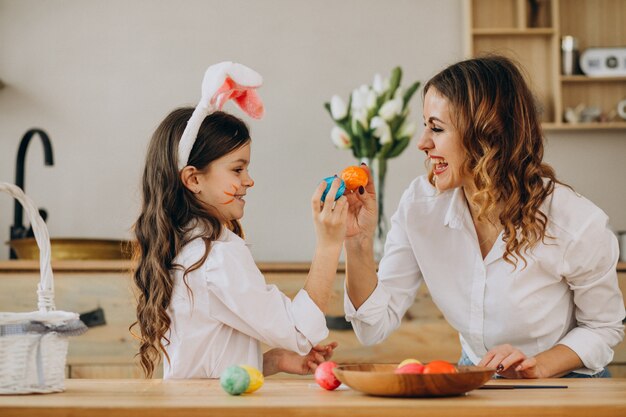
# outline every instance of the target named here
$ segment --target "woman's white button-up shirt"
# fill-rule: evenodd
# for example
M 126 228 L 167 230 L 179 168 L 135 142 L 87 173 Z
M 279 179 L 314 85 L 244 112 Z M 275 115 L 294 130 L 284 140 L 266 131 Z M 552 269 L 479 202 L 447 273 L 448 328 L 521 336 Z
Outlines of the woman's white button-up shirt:
M 581 359 L 585 367 L 576 371 L 591 374 L 598 372 L 613 359 L 613 347 L 623 339 L 624 301 L 617 282 L 616 265 L 619 251 L 616 237 L 607 226 L 608 218 L 602 210 L 567 187 L 558 185 L 540 208 L 548 218 L 547 238 L 525 254 L 527 265 L 520 261 L 517 269 L 503 259 L 505 245 L 501 233 L 487 257 L 482 257 L 471 215 L 461 188 L 438 193 L 425 177 L 418 177 L 403 194 L 397 211 L 392 217 L 384 254 L 379 266 L 377 287 L 367 300 L 356 311 L 346 292 L 345 303 L 346 319 L 351 322 L 360 341 L 368 345 L 380 342 L 399 326 L 403 316 L 414 301 L 418 288 L 424 280 L 435 303 L 448 321 L 459 333 L 462 347 L 473 363 L 477 364 L 486 352 L 497 345 L 508 343 L 518 348 L 530 357 L 560 344 L 570 347 Z
M 306 355 L 313 346 L 327 337 L 328 333 L 324 315 L 305 290 L 301 290 L 292 301 L 274 285 L 267 285 L 244 241 L 229 230 L 224 230 L 220 239 L 212 243 L 208 258 L 200 268 L 189 273 L 186 278 L 189 289 L 183 280 L 183 271 L 179 269 L 171 271 L 174 282 L 173 296 L 167 312 L 172 322 L 168 333 L 169 343 L 163 340 L 169 359 L 164 358 L 164 378 L 219 378 L 223 370 L 231 365 L 247 364 L 262 371 L 263 362 L 260 341 L 272 347 L 280 347 Z M 195 239 L 186 245 L 174 261 L 186 269 L 200 260 L 205 251 L 205 245 L 202 239 Z

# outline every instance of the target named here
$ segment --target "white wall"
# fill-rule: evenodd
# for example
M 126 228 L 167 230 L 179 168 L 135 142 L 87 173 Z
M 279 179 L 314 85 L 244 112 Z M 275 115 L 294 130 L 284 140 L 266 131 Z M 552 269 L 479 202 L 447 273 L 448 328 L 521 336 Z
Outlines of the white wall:
M 345 97 L 361 83 L 370 83 L 374 72 L 388 73 L 396 64 L 404 67 L 406 83 L 415 79 L 425 81 L 444 66 L 463 58 L 463 29 L 462 0 L 256 0 L 167 1 L 137 0 L 0 0 L 0 78 L 7 86 L 0 91 L 0 181 L 14 182 L 15 157 L 19 140 L 26 130 L 36 126 L 48 131 L 54 146 L 55 166 L 44 167 L 40 143 L 32 143 L 28 151 L 25 188 L 28 194 L 49 212 L 48 228 L 53 237 L 101 237 L 126 238 L 139 209 L 139 179 L 148 140 L 154 128 L 173 107 L 197 103 L 203 73 L 208 64 L 226 60 L 241 61 L 262 73 L 265 83 L 260 92 L 266 106 L 266 118 L 259 122 L 249 121 L 253 137 L 252 172 L 257 184 L 249 195 L 244 225 L 257 261 L 305 261 L 311 258 L 315 241 L 309 210 L 310 195 L 319 180 L 355 162 L 350 152 L 335 150 L 328 137 L 332 123 L 322 104 L 337 92 Z M 561 177 L 593 200 L 611 216 L 614 228 L 626 230 L 626 193 L 622 184 L 626 179 L 626 142 L 624 132 L 551 134 L 546 159 L 554 165 Z M 413 146 L 389 165 L 386 201 L 387 212 L 391 215 L 403 190 L 414 177 L 423 173 L 423 157 Z M 8 241 L 13 212 L 11 198 L 0 197 L 0 241 Z M 412 117 L 421 119 L 421 100 L 415 95 Z M 6 259 L 8 250 L 0 246 L 0 259 Z M 234 114 L 242 114 L 229 105 Z

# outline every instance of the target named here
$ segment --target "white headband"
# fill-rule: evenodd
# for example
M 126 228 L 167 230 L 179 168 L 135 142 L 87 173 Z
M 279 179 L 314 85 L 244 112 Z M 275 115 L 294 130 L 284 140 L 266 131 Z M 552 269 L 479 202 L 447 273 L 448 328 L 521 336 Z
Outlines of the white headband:
M 215 111 L 221 110 L 223 106 L 229 99 L 233 99 L 238 106 L 247 114 L 253 118 L 260 119 L 264 112 L 263 104 L 255 90 L 263 84 L 261 75 L 244 65 L 228 61 L 212 65 L 206 70 L 202 84 L 202 96 L 186 126 L 178 146 L 178 170 L 183 169 L 187 164 L 189 156 L 196 139 L 200 127 L 206 116 Z

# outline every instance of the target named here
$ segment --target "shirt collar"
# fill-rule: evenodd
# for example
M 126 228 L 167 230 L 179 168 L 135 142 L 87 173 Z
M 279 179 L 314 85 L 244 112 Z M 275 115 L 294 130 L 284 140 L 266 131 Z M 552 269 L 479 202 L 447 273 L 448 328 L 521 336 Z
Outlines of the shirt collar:
M 449 205 L 446 214 L 444 218 L 444 225 L 454 229 L 460 229 L 462 225 L 462 217 L 465 210 L 467 209 L 462 187 L 456 187 L 452 192 Z

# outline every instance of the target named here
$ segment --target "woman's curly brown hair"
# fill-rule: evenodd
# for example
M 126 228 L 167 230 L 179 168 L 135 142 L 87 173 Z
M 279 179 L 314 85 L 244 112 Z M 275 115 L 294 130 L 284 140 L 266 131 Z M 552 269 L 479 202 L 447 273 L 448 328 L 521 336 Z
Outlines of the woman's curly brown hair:
M 541 204 L 553 192 L 555 184 L 562 184 L 556 177 L 554 170 L 542 161 L 544 152 L 544 140 L 538 113 L 533 95 L 517 65 L 509 58 L 492 55 L 463 61 L 446 68 L 426 83 L 423 91 L 424 97 L 430 88 L 434 88 L 449 101 L 453 123 L 459 132 L 467 156 L 463 169 L 471 175 L 477 191 L 472 198 L 472 203 L 479 206 L 478 220 L 486 220 L 496 208 L 501 209 L 499 220 L 503 228 L 503 240 L 507 243 L 503 259 L 516 266 L 520 258 L 527 264 L 523 254 L 547 237 L 546 231 L 548 218 L 540 209 Z M 432 171 L 429 180 L 434 185 Z
M 200 237 L 205 241 L 206 249 L 202 258 L 185 271 L 184 275 L 200 267 L 208 255 L 211 243 L 219 237 L 223 229 L 221 221 L 204 206 L 182 183 L 177 165 L 178 143 L 194 108 L 181 108 L 173 111 L 163 120 L 153 135 L 148 149 L 142 183 L 142 207 L 140 215 L 134 226 L 136 241 L 134 245 L 134 256 L 136 264 L 133 274 L 137 300 L 136 314 L 138 320 L 130 326 L 131 333 L 135 326 L 139 326 L 140 334 L 139 359 L 145 374 L 148 378 L 152 377 L 155 367 L 160 361 L 162 353 L 169 360 L 163 342 L 168 343 L 167 335 L 171 322 L 167 312 L 171 300 L 174 283 L 170 273 L 172 269 L 181 267 L 173 262 L 182 247 L 192 239 Z M 213 161 L 251 142 L 246 124 L 236 117 L 222 112 L 213 112 L 203 121 L 189 157 L 188 164 L 202 171 Z M 243 232 L 238 221 L 232 221 L 227 227 L 243 238 Z M 194 237 L 190 232 L 200 230 L 200 235 Z

